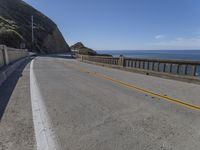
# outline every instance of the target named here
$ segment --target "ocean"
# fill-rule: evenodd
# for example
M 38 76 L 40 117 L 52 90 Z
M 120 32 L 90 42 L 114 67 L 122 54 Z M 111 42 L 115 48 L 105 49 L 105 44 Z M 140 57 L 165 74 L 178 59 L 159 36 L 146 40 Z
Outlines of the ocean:
M 162 59 L 179 60 L 187 60 L 200 61 L 200 50 L 98 50 L 97 52 L 101 54 L 109 54 L 115 57 L 120 57 L 118 56 L 122 55 L 125 57 L 142 58 L 149 58 L 154 59 L 154 58 L 158 59 Z M 196 76 L 200 76 L 200 66 L 197 66 L 196 75 Z M 172 69 L 173 71 L 173 68 Z
M 149 58 L 166 59 L 171 59 L 188 60 L 193 60 L 200 61 L 200 50 L 98 50 L 97 52 L 101 54 L 110 54 L 115 57 L 122 55 L 126 57 L 143 58 Z

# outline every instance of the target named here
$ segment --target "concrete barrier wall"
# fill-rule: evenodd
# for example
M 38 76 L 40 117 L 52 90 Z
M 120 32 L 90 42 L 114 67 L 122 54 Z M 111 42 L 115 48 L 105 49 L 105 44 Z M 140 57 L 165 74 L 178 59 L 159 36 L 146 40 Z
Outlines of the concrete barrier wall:
M 200 61 L 194 61 L 176 60 L 169 60 L 151 59 L 146 59 L 128 58 L 123 58 L 123 66 L 127 68 L 134 68 L 156 72 L 168 74 L 180 75 L 185 76 L 199 76 Z
M 7 50 L 9 61 L 9 62 L 13 62 L 22 58 L 28 56 L 28 54 L 27 50 L 23 50 L 17 49 L 18 50 L 9 48 L 7 49 L 8 51 Z
M 0 45 L 0 67 L 11 64 L 12 63 L 20 59 L 28 56 L 29 55 L 28 50 L 24 49 L 16 49 L 8 47 L 4 45 Z
M 98 64 L 104 64 L 107 66 L 109 66 L 117 68 L 121 68 L 125 70 L 134 71 L 145 72 L 146 74 L 150 74 L 154 75 L 155 74 L 160 76 L 177 77 L 175 78 L 180 77 L 180 78 L 184 77 L 188 77 L 194 79 L 200 79 L 200 73 L 199 75 L 200 69 L 200 61 L 194 61 L 174 60 L 170 60 L 150 59 L 133 58 L 121 57 L 109 57 L 95 56 L 79 55 L 78 57 L 83 61 L 94 62 Z
M 3 50 L 1 48 L 0 51 L 0 66 L 1 68 L 4 64 L 3 54 Z
M 81 60 L 86 60 L 94 62 L 107 64 L 114 65 L 120 65 L 120 63 L 119 58 L 112 57 L 108 57 L 96 56 L 92 56 L 82 55 L 78 55 L 79 58 L 81 58 Z

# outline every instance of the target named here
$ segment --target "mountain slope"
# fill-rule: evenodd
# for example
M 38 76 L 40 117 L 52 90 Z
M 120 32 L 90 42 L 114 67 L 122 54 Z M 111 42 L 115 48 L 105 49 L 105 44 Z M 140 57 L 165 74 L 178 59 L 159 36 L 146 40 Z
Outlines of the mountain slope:
M 18 48 L 20 47 L 20 43 L 25 43 L 27 48 L 35 51 L 44 53 L 59 52 L 63 52 L 70 51 L 70 49 L 68 45 L 65 41 L 62 35 L 54 22 L 40 12 L 35 9 L 23 1 L 21 0 L 0 0 L 0 44 L 4 44 L 9 46 Z M 34 17 L 34 35 L 35 39 L 34 43 L 32 43 L 31 32 L 31 18 L 32 14 Z

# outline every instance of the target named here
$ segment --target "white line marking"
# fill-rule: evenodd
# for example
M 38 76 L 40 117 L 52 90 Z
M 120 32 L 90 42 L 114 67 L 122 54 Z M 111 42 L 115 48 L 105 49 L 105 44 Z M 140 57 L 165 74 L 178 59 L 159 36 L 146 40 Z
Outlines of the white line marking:
M 34 60 L 32 60 L 30 67 L 30 86 L 31 96 L 32 110 L 34 126 L 35 133 L 37 146 L 37 150 L 61 150 L 61 146 L 54 132 L 52 124 L 45 107 L 41 94 L 39 90 L 38 85 L 33 69 Z

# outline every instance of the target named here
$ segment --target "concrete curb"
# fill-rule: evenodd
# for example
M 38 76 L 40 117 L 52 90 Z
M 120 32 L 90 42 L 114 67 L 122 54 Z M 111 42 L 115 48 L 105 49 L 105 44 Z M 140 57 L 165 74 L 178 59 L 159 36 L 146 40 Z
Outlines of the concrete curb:
M 6 79 L 20 66 L 23 62 L 29 59 L 29 57 L 28 57 L 21 59 L 8 66 L 4 69 L 0 71 L 0 87 Z

